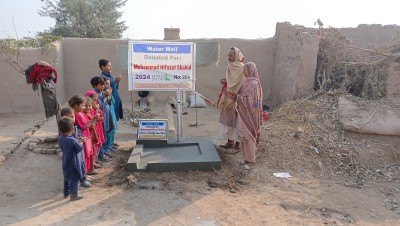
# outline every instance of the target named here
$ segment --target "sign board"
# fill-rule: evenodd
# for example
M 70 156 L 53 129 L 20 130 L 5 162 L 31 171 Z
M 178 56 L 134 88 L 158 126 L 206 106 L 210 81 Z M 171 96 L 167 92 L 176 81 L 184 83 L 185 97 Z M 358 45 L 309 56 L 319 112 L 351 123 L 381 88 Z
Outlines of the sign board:
M 129 41 L 128 52 L 128 75 L 129 91 L 141 90 L 154 91 L 173 91 L 186 88 L 195 89 L 195 44 L 188 42 L 145 42 Z
M 168 120 L 166 119 L 139 119 L 138 123 L 137 132 L 137 137 L 138 139 L 155 140 L 167 139 L 168 137 Z

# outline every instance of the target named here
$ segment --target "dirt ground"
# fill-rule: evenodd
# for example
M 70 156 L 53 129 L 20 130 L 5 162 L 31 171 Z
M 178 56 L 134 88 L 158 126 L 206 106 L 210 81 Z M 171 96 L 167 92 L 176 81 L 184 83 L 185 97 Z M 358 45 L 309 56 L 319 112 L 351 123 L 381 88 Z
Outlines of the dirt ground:
M 234 225 L 400 225 L 398 202 L 400 198 L 399 173 L 398 158 L 400 142 L 397 137 L 372 136 L 346 133 L 343 135 L 348 143 L 359 141 L 369 148 L 363 156 L 363 163 L 376 165 L 385 164 L 395 168 L 373 168 L 376 172 L 361 176 L 360 169 L 352 174 L 350 170 L 354 164 L 346 168 L 334 167 L 336 162 L 328 159 L 339 159 L 325 154 L 322 148 L 321 154 L 317 154 L 303 146 L 292 135 L 275 130 L 274 126 L 279 122 L 272 117 L 263 127 L 263 137 L 257 156 L 259 164 L 250 172 L 241 169 L 238 164 L 242 154 L 227 155 L 223 149 L 217 148 L 224 165 L 221 170 L 210 172 L 128 173 L 125 165 L 134 144 L 135 128 L 129 123 L 120 122 L 116 141 L 122 145 L 116 156 L 92 177 L 93 187 L 79 190 L 86 197 L 80 201 L 73 202 L 63 199 L 62 190 L 63 183 L 60 157 L 56 154 L 51 155 L 34 153 L 27 148 L 30 140 L 56 135 L 55 118 L 40 124 L 44 113 L 32 115 L 14 114 L 0 115 L 0 149 L 10 148 L 18 146 L 5 162 L 0 165 L 0 225 L 195 225 L 199 226 Z M 218 134 L 218 112 L 213 108 L 198 109 L 198 127 L 188 127 L 189 122 L 195 121 L 195 109 L 185 108 L 184 136 L 209 136 L 217 146 L 225 142 Z M 161 106 L 152 108 L 152 117 L 165 118 L 164 108 Z M 275 172 L 288 172 L 292 177 L 287 179 L 274 177 Z M 24 130 L 33 128 L 40 123 L 37 130 L 28 133 Z M 375 152 L 374 147 L 384 147 Z M 296 132 L 297 128 L 289 128 Z M 23 141 L 19 146 L 17 141 Z

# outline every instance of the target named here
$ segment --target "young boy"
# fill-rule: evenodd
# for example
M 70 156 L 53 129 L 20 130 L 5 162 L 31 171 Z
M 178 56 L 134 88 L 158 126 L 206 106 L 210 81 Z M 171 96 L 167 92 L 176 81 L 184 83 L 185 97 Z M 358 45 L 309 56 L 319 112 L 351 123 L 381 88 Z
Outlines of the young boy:
M 74 122 L 75 124 L 75 116 L 73 111 L 74 110 L 69 107 L 65 107 L 60 110 L 60 116 L 63 117 L 71 118 Z M 80 185 L 83 187 L 87 188 L 92 187 L 92 184 L 87 180 L 86 171 L 85 169 L 83 180 L 82 178 Z M 77 139 L 79 143 L 83 143 L 79 139 L 78 137 L 82 137 L 82 133 L 78 127 L 74 125 L 74 131 L 72 134 L 73 137 L 78 138 L 78 139 Z M 85 158 L 83 151 L 81 153 L 83 161 Z M 65 181 L 65 183 L 68 183 L 68 181 Z M 68 185 L 64 185 L 64 187 L 66 186 Z M 85 163 L 82 164 L 85 165 Z
M 108 161 L 108 158 L 112 158 L 114 156 L 113 155 L 109 149 L 108 151 L 107 142 L 109 141 L 110 137 L 110 132 L 115 129 L 115 123 L 113 119 L 112 118 L 110 108 L 108 104 L 105 100 L 105 97 L 103 93 L 104 87 L 104 80 L 101 76 L 96 76 L 92 78 L 90 82 L 91 84 L 98 96 L 98 102 L 103 113 L 104 120 L 103 121 L 103 129 L 104 133 L 105 141 L 101 148 L 100 149 L 99 156 L 99 160 L 104 161 Z
M 104 93 L 106 94 L 105 97 L 105 102 L 109 104 L 111 116 L 113 120 L 115 125 L 115 129 L 111 130 L 109 136 L 110 139 L 107 142 L 107 149 L 112 152 L 110 153 L 115 153 L 116 147 L 114 146 L 115 134 L 118 129 L 118 125 L 116 116 L 115 111 L 114 104 L 115 106 L 115 100 L 113 96 L 112 95 L 112 89 L 110 86 L 110 80 L 106 77 L 102 77 L 104 80 Z
M 63 117 L 58 121 L 59 128 L 62 134 L 59 137 L 58 142 L 61 150 L 63 154 L 62 163 L 62 167 L 64 179 L 64 198 L 66 198 L 71 194 L 70 201 L 80 200 L 84 197 L 78 194 L 78 187 L 79 181 L 83 179 L 85 170 L 85 166 L 83 165 L 83 161 L 81 153 L 84 147 L 78 143 L 76 139 L 71 135 L 74 131 L 74 122 L 71 118 Z

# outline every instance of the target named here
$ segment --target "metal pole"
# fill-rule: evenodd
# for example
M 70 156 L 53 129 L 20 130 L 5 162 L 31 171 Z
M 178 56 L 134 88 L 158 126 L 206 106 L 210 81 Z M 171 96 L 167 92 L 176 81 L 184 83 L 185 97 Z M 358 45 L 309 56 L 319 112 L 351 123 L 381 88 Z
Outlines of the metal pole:
M 133 96 L 132 91 L 130 92 L 131 96 L 131 110 L 133 114 Z
M 177 93 L 176 91 L 177 109 L 177 140 L 178 142 L 182 142 L 183 140 L 183 135 L 182 137 L 183 132 L 182 127 L 182 103 L 183 105 L 182 97 L 183 91 L 180 89 L 178 89 Z

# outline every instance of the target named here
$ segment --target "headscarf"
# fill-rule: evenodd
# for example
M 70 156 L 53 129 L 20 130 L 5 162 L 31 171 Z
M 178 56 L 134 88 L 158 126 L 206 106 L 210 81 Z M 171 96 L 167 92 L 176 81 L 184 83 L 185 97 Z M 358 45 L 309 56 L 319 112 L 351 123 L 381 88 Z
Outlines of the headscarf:
M 85 92 L 85 97 L 90 97 L 90 95 L 98 94 L 93 90 L 89 90 Z
M 237 108 L 238 116 L 245 126 L 246 130 L 245 132 L 249 133 L 258 146 L 258 142 L 259 144 L 260 131 L 262 124 L 262 103 L 263 99 L 261 83 L 260 82 L 258 72 L 255 63 L 249 62 L 244 65 L 244 67 L 247 71 L 249 75 L 246 79 L 245 83 L 242 88 L 237 100 Z
M 240 90 L 245 81 L 244 75 L 243 73 L 244 69 L 243 68 L 244 64 L 243 62 L 245 59 L 244 55 L 242 54 L 239 48 L 235 47 L 233 47 L 235 52 L 235 61 L 228 64 L 226 72 L 226 87 L 225 89 L 234 91 L 234 92 L 238 93 Z M 218 103 L 218 108 L 222 108 L 222 110 L 236 107 L 236 102 L 224 94 L 224 88 L 222 89 L 220 99 Z

